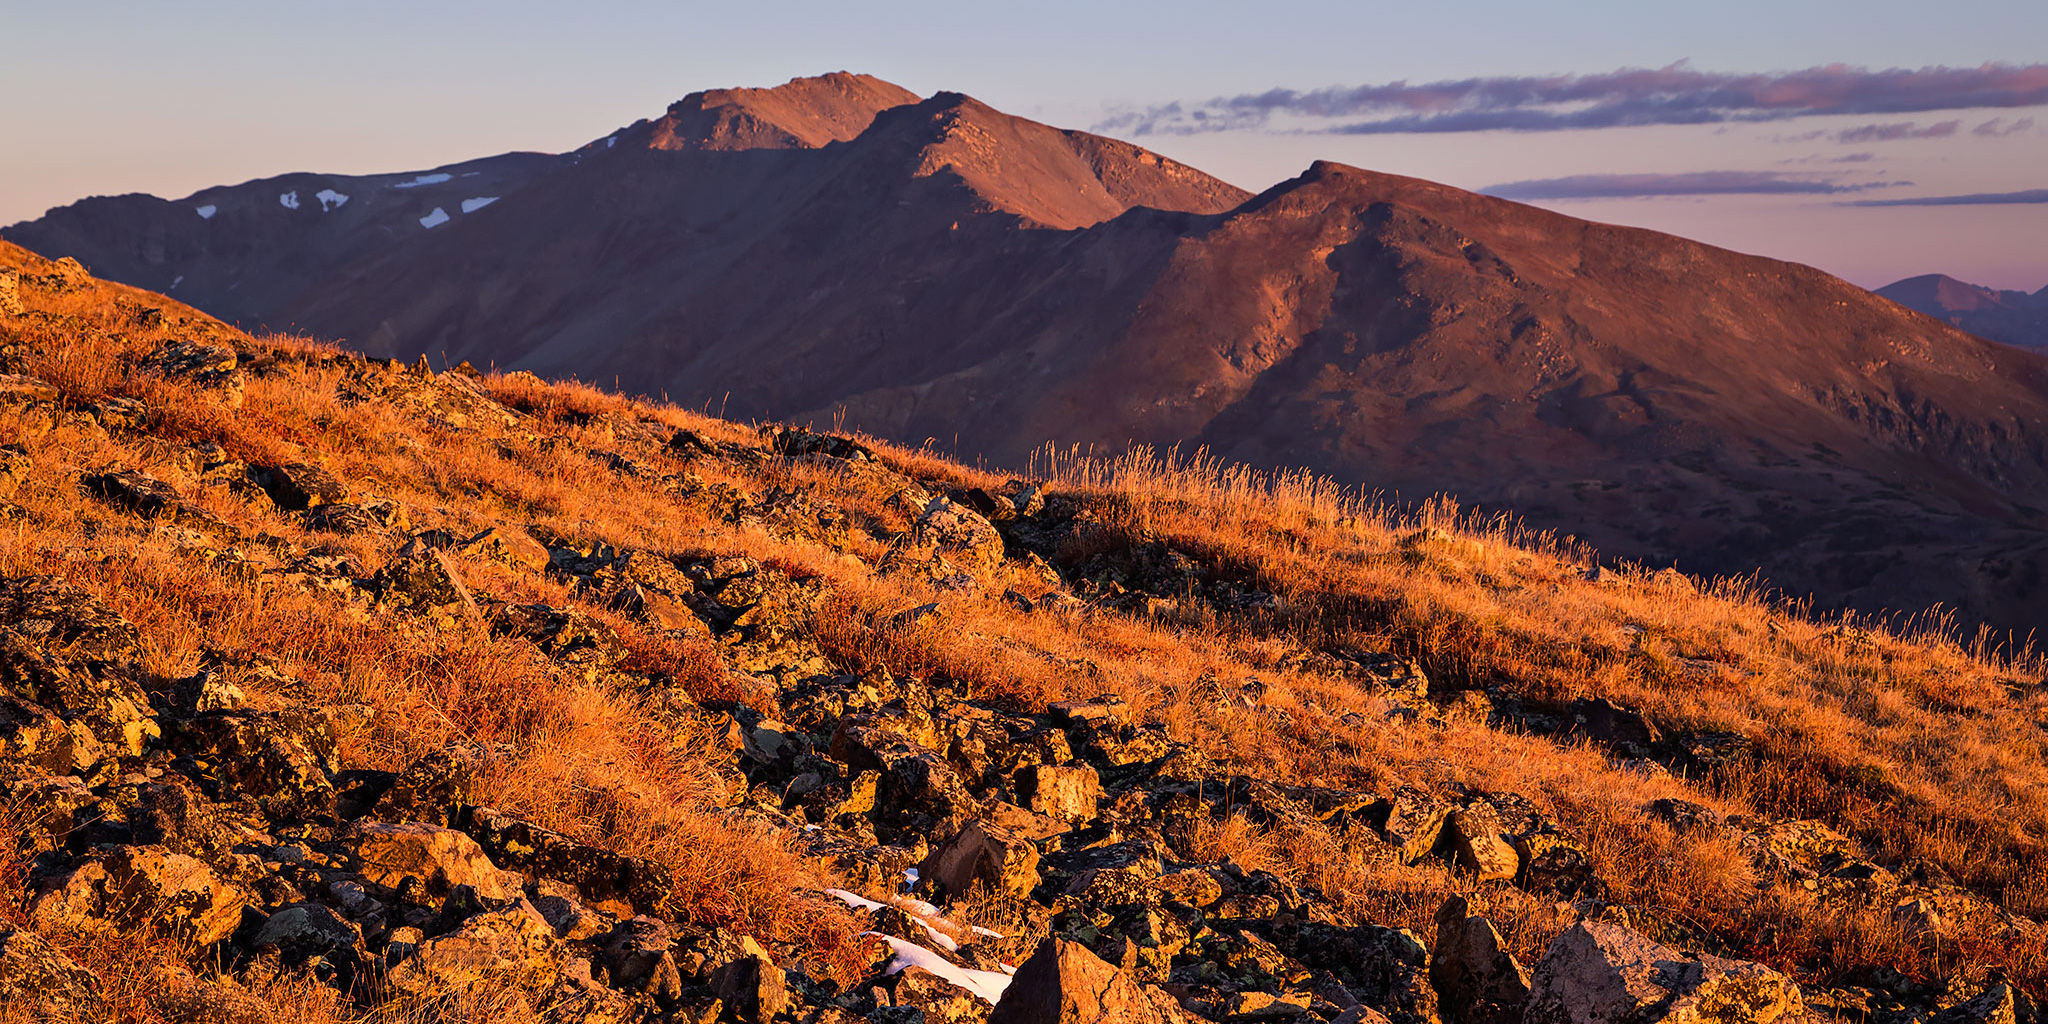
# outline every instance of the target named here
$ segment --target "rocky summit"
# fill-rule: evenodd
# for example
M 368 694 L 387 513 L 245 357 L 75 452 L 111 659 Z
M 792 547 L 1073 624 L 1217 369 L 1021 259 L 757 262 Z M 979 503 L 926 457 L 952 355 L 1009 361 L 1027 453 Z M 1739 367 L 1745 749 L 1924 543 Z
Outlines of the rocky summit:
M 1479 521 L 1391 512 L 1317 479 L 1129 457 L 1010 479 L 860 436 L 725 421 L 567 383 L 366 358 L 295 338 L 256 339 L 181 304 L 0 245 L 0 698 L 0 1019 L 12 1021 L 532 1021 L 706 1024 L 1363 1024 L 2034 1021 L 2048 968 L 2041 844 L 2048 828 L 2040 661 L 1780 606 L 1736 586 L 1600 565 L 1589 552 Z M 727 117 L 719 139 L 764 131 Z

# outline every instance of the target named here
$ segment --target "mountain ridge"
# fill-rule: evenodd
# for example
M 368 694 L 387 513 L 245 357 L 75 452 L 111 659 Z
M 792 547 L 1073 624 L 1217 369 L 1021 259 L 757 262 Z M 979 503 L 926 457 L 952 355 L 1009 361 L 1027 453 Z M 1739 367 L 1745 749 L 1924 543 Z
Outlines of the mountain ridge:
M 1875 294 L 1979 336 L 2007 344 L 2048 351 L 2048 285 L 2036 292 L 1994 289 L 1965 282 L 1943 274 L 1929 274 L 1903 279 L 1875 290 Z
M 1735 577 L 1753 573 L 1829 607 L 1906 610 L 1942 603 L 1970 621 L 2016 628 L 2048 625 L 2048 372 L 2038 357 L 1982 341 L 1815 270 L 1653 232 L 1594 223 L 1433 183 L 1323 162 L 1255 196 L 1132 145 L 1006 115 L 957 92 L 897 104 L 909 94 L 861 76 L 826 76 L 766 90 L 709 91 L 670 108 L 716 148 L 652 145 L 662 131 L 645 121 L 508 181 L 498 202 L 382 243 L 334 253 L 323 271 L 284 258 L 262 322 L 298 324 L 366 351 L 607 380 L 734 415 L 835 423 L 1019 466 L 1041 447 L 1201 446 L 1252 467 L 1300 467 L 1417 499 L 1445 493 L 1631 558 Z M 117 278 L 173 272 L 134 255 L 139 231 L 75 210 L 5 230 L 8 238 L 78 255 Z M 218 254 L 206 279 L 219 295 L 235 291 L 256 242 Z M 417 207 L 469 189 L 452 181 L 385 184 Z

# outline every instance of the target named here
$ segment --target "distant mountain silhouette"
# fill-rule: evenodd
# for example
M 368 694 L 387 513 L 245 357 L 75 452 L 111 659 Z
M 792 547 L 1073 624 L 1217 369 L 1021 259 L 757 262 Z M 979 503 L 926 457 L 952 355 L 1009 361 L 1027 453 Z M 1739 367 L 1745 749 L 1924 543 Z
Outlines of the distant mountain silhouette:
M 1605 553 L 1708 572 L 1751 573 L 1828 605 L 1911 610 L 1942 601 L 1968 621 L 2035 628 L 2048 618 L 2048 360 L 1966 334 L 1808 267 L 1723 250 L 1656 232 L 1603 225 L 1427 182 L 1324 163 L 1257 196 L 1130 144 L 1012 117 L 957 93 L 921 99 L 871 77 L 836 74 L 769 89 L 707 91 L 564 156 L 509 155 L 421 174 L 352 178 L 300 175 L 204 191 L 174 204 L 142 195 L 86 200 L 0 234 L 51 256 L 75 255 L 101 275 L 161 290 L 247 325 L 290 326 L 377 353 L 572 374 L 739 415 L 833 422 L 1020 466 L 1039 445 L 1195 444 L 1260 467 L 1302 466 L 1412 500 L 1443 492 L 1594 543 Z M 352 197 L 327 211 L 306 198 L 325 188 Z
M 1931 274 L 1908 278 L 1877 289 L 1876 293 L 1917 311 L 1942 320 L 1978 336 L 2008 344 L 2048 350 L 2048 286 L 2032 294 L 2015 290 L 1997 290 L 1964 282 L 1946 275 Z

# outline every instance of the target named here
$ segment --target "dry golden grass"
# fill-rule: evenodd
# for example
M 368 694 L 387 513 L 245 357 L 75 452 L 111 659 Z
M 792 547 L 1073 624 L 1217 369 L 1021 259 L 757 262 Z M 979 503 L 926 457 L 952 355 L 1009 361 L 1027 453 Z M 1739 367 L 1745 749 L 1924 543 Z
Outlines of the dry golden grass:
M 77 401 L 121 394 L 151 405 L 154 433 L 173 443 L 212 442 L 252 464 L 311 461 L 412 510 L 413 525 L 467 533 L 504 521 L 663 556 L 747 555 L 822 585 L 811 626 L 838 667 L 943 677 L 964 693 L 1033 710 L 1049 700 L 1114 693 L 1220 765 L 1283 781 L 1384 792 L 1400 785 L 1523 794 L 1588 845 L 1615 898 L 1814 981 L 1881 964 L 1931 978 L 1969 961 L 2035 986 L 2048 982 L 2048 950 L 2037 927 L 2015 938 L 1969 921 L 1934 945 L 1904 935 L 1883 905 L 1834 905 L 1759 878 L 1730 838 L 1678 833 L 1642 808 L 1662 796 L 1693 800 L 1727 813 L 1822 819 L 1862 840 L 1884 861 L 1926 860 L 2016 914 L 2048 914 L 2040 845 L 2048 834 L 2048 767 L 2039 659 L 1932 629 L 1815 618 L 1735 582 L 1672 586 L 1633 572 L 1588 581 L 1589 553 L 1439 504 L 1410 515 L 1308 476 L 1267 477 L 1201 459 L 1046 457 L 1033 471 L 1096 510 L 1103 549 L 1155 539 L 1283 599 L 1280 612 L 1148 620 L 1096 611 L 1023 613 L 992 595 L 942 597 L 943 618 L 897 627 L 891 615 L 935 599 L 924 584 L 872 570 L 906 520 L 887 492 L 814 465 L 681 463 L 632 441 L 636 423 L 685 427 L 717 440 L 755 442 L 747 427 L 576 386 L 509 374 L 484 380 L 497 399 L 530 415 L 517 432 L 442 425 L 389 403 L 342 401 L 343 365 L 313 363 L 250 379 L 241 409 L 121 372 L 122 361 L 192 327 L 138 329 L 90 295 L 42 307 L 74 318 L 27 328 L 32 373 L 61 385 Z M 470 623 L 393 622 L 353 616 L 327 593 L 248 587 L 130 518 L 78 496 L 77 472 L 140 465 L 191 494 L 196 480 L 140 442 L 0 412 L 0 436 L 38 436 L 36 470 L 16 498 L 30 516 L 0 529 L 0 572 L 58 574 L 94 590 L 143 631 L 151 671 L 188 673 L 206 647 L 265 653 L 321 700 L 366 703 L 379 714 L 346 749 L 354 763 L 391 768 L 455 738 L 510 747 L 488 778 L 485 801 L 588 841 L 661 859 L 678 870 L 672 912 L 791 943 L 837 974 L 855 970 L 864 953 L 846 914 L 809 894 L 831 881 L 768 835 L 747 833 L 708 811 L 710 744 L 634 688 L 565 671 L 522 642 L 493 638 Z M 1296 655 L 1340 644 L 1405 653 L 1456 687 L 1506 686 L 1533 700 L 1608 697 L 1680 730 L 1741 732 L 1757 753 L 1710 778 L 1678 779 L 1632 771 L 1594 750 L 1496 730 L 1474 720 L 1408 721 L 1346 679 L 1295 668 Z M 1472 893 L 1528 958 L 1569 920 L 1552 901 L 1427 865 L 1391 865 L 1373 848 L 1314 825 L 1264 833 L 1233 817 L 1188 838 L 1197 850 L 1318 886 L 1362 919 L 1430 932 L 1435 907 L 1449 893 Z M 856 523 L 846 554 L 723 521 L 581 454 L 615 448 L 663 473 L 692 472 L 746 489 L 806 488 Z M 476 589 L 507 599 L 577 607 L 610 623 L 634 652 L 630 671 L 698 700 L 732 693 L 714 645 L 659 636 L 557 583 L 466 559 L 460 568 Z M 364 542 L 306 533 L 294 520 L 215 496 L 201 504 L 248 536 L 267 534 L 373 568 L 382 555 Z M 864 438 L 895 469 L 936 487 L 997 485 L 1000 477 Z M 325 351 L 296 339 L 264 338 L 259 345 L 299 354 Z M 1236 684 L 1254 676 L 1265 685 L 1260 702 L 1236 700 Z

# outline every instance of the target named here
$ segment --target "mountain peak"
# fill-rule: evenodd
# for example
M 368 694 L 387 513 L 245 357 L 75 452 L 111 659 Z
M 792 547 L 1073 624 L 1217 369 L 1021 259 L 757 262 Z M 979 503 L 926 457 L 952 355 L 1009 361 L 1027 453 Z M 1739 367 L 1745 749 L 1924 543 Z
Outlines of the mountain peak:
M 882 110 L 919 102 L 914 93 L 879 78 L 841 71 L 813 77 L 799 77 L 777 87 L 716 89 L 692 93 L 671 105 L 664 116 L 654 122 L 648 148 L 671 150 L 816 149 L 835 141 L 846 141 L 864 132 Z

